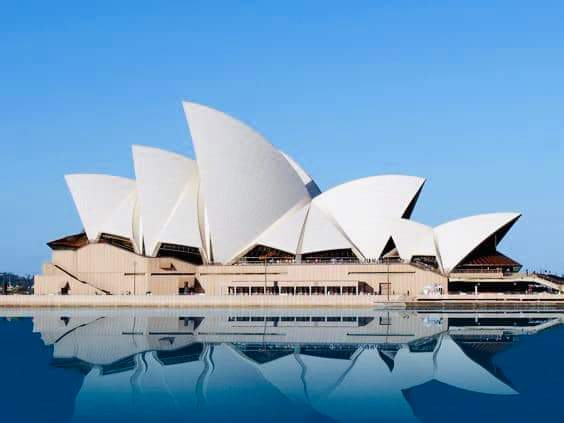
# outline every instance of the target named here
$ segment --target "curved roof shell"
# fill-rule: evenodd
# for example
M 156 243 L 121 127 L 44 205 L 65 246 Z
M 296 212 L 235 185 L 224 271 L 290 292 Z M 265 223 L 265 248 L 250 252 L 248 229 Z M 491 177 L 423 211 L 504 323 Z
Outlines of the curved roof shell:
M 297 254 L 301 237 L 304 227 L 305 221 L 309 208 L 309 203 L 291 210 L 266 230 L 257 240 L 255 244 L 263 245 L 293 254 Z
M 382 228 L 383 232 L 388 233 L 393 240 L 400 256 L 403 260 L 411 261 L 414 256 L 436 256 L 437 254 L 435 245 L 433 228 L 411 220 L 405 219 L 382 219 Z
M 333 220 L 313 202 L 312 203 L 309 210 L 304 228 L 300 251 L 301 254 L 324 251 L 346 249 L 351 249 L 356 250 L 347 237 Z
M 178 154 L 156 148 L 141 146 L 132 146 L 139 200 L 144 242 L 146 253 L 152 256 L 156 255 L 162 242 L 201 248 L 201 240 L 198 222 L 198 169 L 195 161 Z
M 108 233 L 132 239 L 133 235 L 133 212 L 136 200 L 135 181 L 121 177 L 99 174 L 73 174 L 64 176 L 81 219 L 85 231 L 89 240 L 94 241 L 98 239 L 102 233 Z
M 399 175 L 383 175 L 359 179 L 340 185 L 322 193 L 311 202 L 322 211 L 331 219 L 342 234 L 346 234 L 347 238 L 365 258 L 379 258 L 381 253 L 392 234 L 392 229 L 400 229 L 408 224 L 392 223 L 402 218 L 413 209 L 413 204 L 422 188 L 425 181 L 423 178 Z
M 285 157 L 261 135 L 245 124 L 221 112 L 198 104 L 184 102 L 184 108 L 190 130 L 198 164 L 201 184 L 205 194 L 206 208 L 215 262 L 229 263 L 270 226 L 295 206 L 310 197 L 301 179 Z
M 425 182 L 424 178 L 402 175 L 378 175 L 354 180 L 337 186 L 323 193 L 314 200 L 319 206 L 331 213 L 338 222 L 369 216 L 400 218 L 405 217 L 422 188 Z
M 423 178 L 400 175 L 383 175 L 364 178 L 348 182 L 321 193 L 315 182 L 297 162 L 271 145 L 264 137 L 245 124 L 219 111 L 194 103 L 183 103 L 198 162 L 181 155 L 151 147 L 133 146 L 136 181 L 108 175 L 68 175 L 66 179 L 89 240 L 96 241 L 103 232 L 132 239 L 136 252 L 156 256 L 162 242 L 199 248 L 205 261 L 229 264 L 258 244 L 297 255 L 350 248 L 360 259 L 379 259 L 391 238 L 402 260 L 410 261 L 416 256 L 436 256 L 442 271 L 448 273 L 491 237 L 497 245 L 520 215 L 516 213 L 498 213 L 473 216 L 446 223 L 433 229 L 409 219 L 425 182 Z
M 485 241 L 493 235 L 497 235 L 496 245 L 500 242 L 511 227 L 521 216 L 519 213 L 492 213 L 472 216 L 448 222 L 439 226 L 434 229 L 436 242 L 440 255 L 443 271 L 448 274 L 473 251 Z
M 302 181 L 308 192 L 312 199 L 320 194 L 321 194 L 321 190 L 311 176 L 291 157 L 287 154 L 281 151 L 280 153 L 285 157 L 288 162 L 296 172 Z

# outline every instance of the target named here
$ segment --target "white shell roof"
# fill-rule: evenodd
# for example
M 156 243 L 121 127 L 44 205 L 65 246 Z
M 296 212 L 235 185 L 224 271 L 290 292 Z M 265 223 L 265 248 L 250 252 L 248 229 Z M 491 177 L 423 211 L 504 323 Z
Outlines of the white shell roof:
M 415 256 L 436 256 L 436 252 L 433 228 L 414 221 L 406 219 L 380 218 L 375 217 L 363 222 L 357 222 L 358 230 L 352 238 L 352 240 L 366 258 L 376 259 L 380 258 L 387 243 L 391 237 L 398 251 L 399 256 L 404 260 L 409 261 Z
M 474 216 L 446 223 L 433 229 L 408 219 L 425 182 L 423 178 L 400 175 L 385 175 L 363 178 L 340 185 L 322 193 L 307 172 L 292 158 L 276 149 L 261 135 L 245 124 L 219 111 L 198 104 L 185 102 L 184 107 L 198 161 L 156 148 L 137 146 L 132 147 L 137 181 L 106 175 L 68 175 L 66 179 L 89 239 L 95 242 L 103 232 L 132 239 L 137 252 L 155 256 L 161 243 L 170 243 L 200 248 L 205 262 L 229 263 L 254 246 L 260 244 L 295 254 L 300 254 L 350 248 L 361 258 L 376 259 L 380 257 L 389 239 L 393 240 L 402 259 L 409 261 L 416 255 L 436 256 L 443 272 L 448 273 L 490 236 L 499 232 L 497 243 L 520 215 L 516 213 L 498 213 Z
M 425 181 L 423 178 L 399 175 L 382 175 L 355 180 L 335 187 L 321 194 L 312 201 L 315 206 L 324 211 L 326 215 L 331 216 L 337 226 L 357 248 L 360 253 L 366 258 L 378 259 L 395 228 L 402 233 L 407 225 L 396 221 L 401 219 L 405 214 L 421 189 Z M 411 244 L 408 238 L 404 236 L 404 244 L 411 248 Z M 323 241 L 322 234 L 320 241 Z
M 413 255 L 436 255 L 432 228 L 401 218 L 415 199 L 424 184 L 424 178 L 398 175 L 383 175 L 356 180 L 336 187 L 317 196 L 312 202 L 311 210 L 305 224 L 301 250 L 296 248 L 296 240 L 299 236 L 298 228 L 304 225 L 300 214 L 289 212 L 264 233 L 255 243 L 293 253 L 297 251 L 304 254 L 319 251 L 351 248 L 365 258 L 378 259 L 386 245 L 387 241 L 392 237 L 403 259 L 410 260 Z M 301 169 L 302 180 L 305 184 L 313 180 Z
M 476 248 L 488 238 L 508 225 L 513 225 L 521 215 L 518 213 L 492 213 L 472 216 L 448 222 L 439 226 L 434 229 L 437 246 L 440 253 L 440 257 L 444 272 L 448 273 L 453 269 Z M 497 242 L 501 241 L 500 237 Z
M 387 221 L 390 229 L 390 234 L 398 250 L 400 257 L 409 262 L 414 256 L 436 256 L 436 249 L 433 228 L 411 220 L 405 219 L 393 219 Z
M 322 193 L 318 186 L 310 175 L 291 157 L 287 154 L 281 151 L 280 153 L 285 157 L 288 162 L 293 168 L 301 179 L 309 194 L 313 198 Z
M 160 243 L 164 242 L 200 248 L 201 244 L 200 231 L 198 225 L 198 169 L 195 161 L 181 155 L 155 148 L 140 146 L 132 146 L 135 169 L 146 253 L 152 256 L 157 254 Z
M 353 248 L 352 244 L 342 232 L 331 218 L 314 203 L 312 203 L 309 210 L 303 234 L 302 243 L 300 253 L 305 254 L 313 252 Z
M 300 240 L 309 206 L 309 204 L 306 204 L 290 211 L 270 227 L 260 236 L 255 244 L 263 245 L 293 254 L 297 254 Z
M 96 241 L 102 233 L 108 233 L 132 239 L 132 232 L 133 210 L 136 200 L 135 181 L 125 178 L 115 176 L 98 174 L 74 174 L 64 176 L 79 214 L 86 233 L 89 240 Z
M 373 216 L 382 217 L 400 218 L 404 216 L 410 205 L 424 185 L 426 179 L 418 177 L 401 175 L 380 175 L 355 180 L 342 184 L 324 192 L 313 200 L 319 206 L 331 214 L 340 224 L 344 222 L 348 223 L 358 219 L 365 220 Z
M 232 260 L 270 226 L 296 205 L 310 197 L 300 177 L 284 156 L 261 135 L 246 125 L 221 112 L 198 104 L 185 102 L 184 107 L 190 130 L 200 173 L 200 181 L 205 194 L 206 207 L 215 262 L 227 263 Z

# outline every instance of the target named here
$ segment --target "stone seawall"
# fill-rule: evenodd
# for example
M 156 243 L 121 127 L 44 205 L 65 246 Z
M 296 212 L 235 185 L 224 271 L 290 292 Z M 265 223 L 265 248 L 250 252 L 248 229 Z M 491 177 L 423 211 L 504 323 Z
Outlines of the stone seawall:
M 415 298 L 409 298 L 397 296 L 359 295 L 321 296 L 269 296 L 263 295 L 241 296 L 210 296 L 206 295 L 186 296 L 162 296 L 76 295 L 72 296 L 54 295 L 16 295 L 0 296 L 0 307 L 52 307 L 56 308 L 73 307 L 101 308 L 106 307 L 196 308 L 209 307 L 279 307 L 283 308 L 298 307 L 363 307 L 386 308 L 435 309 L 474 309 L 478 308 L 491 309 L 544 309 L 548 308 L 564 309 L 564 295 L 496 295 L 480 294 L 476 296 L 470 295 L 422 296 Z
M 156 296 L 84 295 L 67 296 L 61 295 L 9 295 L 0 297 L 0 307 L 151 307 L 164 308 L 171 307 L 175 308 L 204 307 L 318 307 L 322 306 L 335 307 L 374 307 L 381 304 L 394 305 L 401 308 L 405 308 L 405 302 L 398 297 L 390 296 L 389 301 L 387 296 L 349 296 L 345 295 L 337 296 L 268 296 L 264 295 L 242 296 L 209 296 L 205 295 L 185 296 Z

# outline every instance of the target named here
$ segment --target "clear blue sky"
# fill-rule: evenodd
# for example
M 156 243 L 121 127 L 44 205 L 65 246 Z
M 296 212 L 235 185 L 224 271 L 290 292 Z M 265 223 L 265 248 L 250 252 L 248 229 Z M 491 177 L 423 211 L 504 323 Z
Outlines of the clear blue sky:
M 564 3 L 560 1 L 435 1 L 358 2 L 178 1 L 20 1 L 3 2 L 0 14 L 0 177 L 2 198 L 0 208 L 0 271 L 37 272 L 50 253 L 44 242 L 82 229 L 62 175 L 75 172 L 96 172 L 132 176 L 130 144 L 145 144 L 193 155 L 180 101 L 188 99 L 216 107 L 252 124 L 280 148 L 294 156 L 325 189 L 351 179 L 375 174 L 402 173 L 429 178 L 413 218 L 431 225 L 470 214 L 497 211 L 519 211 L 524 215 L 500 247 L 529 268 L 547 268 L 564 273 Z

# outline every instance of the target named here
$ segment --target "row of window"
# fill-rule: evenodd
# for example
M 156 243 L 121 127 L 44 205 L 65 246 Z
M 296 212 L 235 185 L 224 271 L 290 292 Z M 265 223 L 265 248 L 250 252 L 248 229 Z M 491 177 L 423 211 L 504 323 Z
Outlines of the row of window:
M 369 292 L 359 291 L 356 286 L 330 286 L 326 287 L 322 286 L 299 286 L 295 287 L 279 286 L 262 287 L 258 286 L 251 287 L 247 286 L 239 286 L 235 287 L 231 286 L 228 289 L 228 295 L 310 295 L 355 295 Z
M 320 316 L 290 316 L 276 317 L 266 316 L 268 317 L 260 316 L 239 316 L 235 317 L 230 317 L 227 319 L 231 322 L 265 322 L 263 321 L 272 322 L 311 322 L 356 322 L 358 319 L 355 317 L 350 317 L 330 316 L 326 317 Z

